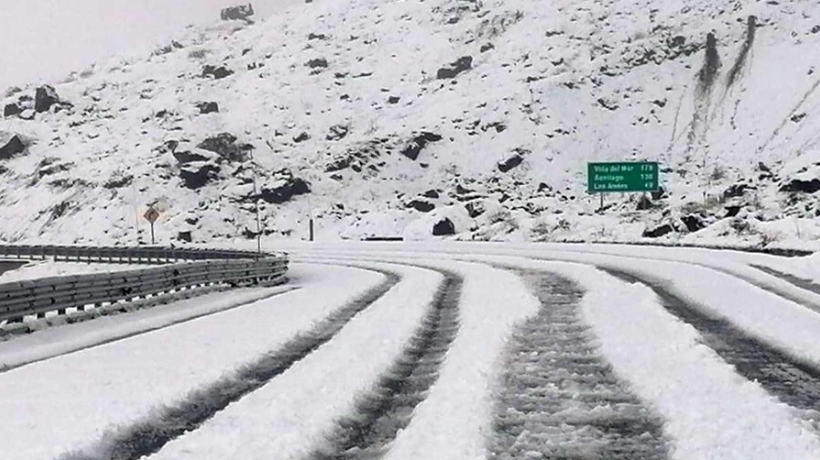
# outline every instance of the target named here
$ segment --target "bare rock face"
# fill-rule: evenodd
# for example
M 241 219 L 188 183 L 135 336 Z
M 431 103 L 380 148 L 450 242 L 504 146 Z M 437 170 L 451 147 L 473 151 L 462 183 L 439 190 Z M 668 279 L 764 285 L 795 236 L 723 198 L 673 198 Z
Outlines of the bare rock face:
M 255 12 L 251 3 L 244 5 L 239 5 L 231 7 L 226 8 L 221 10 L 221 20 L 243 20 L 247 22 L 252 22 L 251 18 L 255 13 Z

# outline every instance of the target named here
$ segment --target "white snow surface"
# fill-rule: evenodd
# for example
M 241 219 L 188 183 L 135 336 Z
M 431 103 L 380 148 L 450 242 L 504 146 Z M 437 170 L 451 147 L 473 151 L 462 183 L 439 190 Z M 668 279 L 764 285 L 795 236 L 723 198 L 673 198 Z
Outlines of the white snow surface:
M 769 263 L 773 257 L 725 251 L 598 245 L 581 246 L 553 245 L 506 245 L 488 244 L 432 245 L 428 244 L 408 245 L 375 245 L 339 245 L 329 244 L 320 249 L 313 247 L 304 253 L 311 254 L 317 250 L 323 254 L 334 252 L 351 256 L 380 254 L 385 257 L 459 257 L 472 260 L 478 254 L 523 256 L 612 267 L 636 272 L 675 288 L 684 299 L 727 319 L 750 334 L 773 344 L 782 350 L 801 359 L 820 364 L 820 344 L 816 339 L 820 334 L 820 295 L 796 287 L 748 266 L 749 261 Z M 738 274 L 746 276 L 752 281 L 778 287 L 801 300 L 804 304 L 785 299 L 739 278 Z M 379 249 L 393 246 L 394 250 Z M 297 249 L 293 255 L 300 255 Z
M 654 2 L 647 0 L 431 0 L 423 1 L 334 0 L 312 2 L 251 26 L 231 22 L 190 29 L 148 57 L 111 59 L 75 73 L 56 85 L 57 93 L 74 107 L 36 115 L 34 119 L 2 118 L 0 130 L 32 139 L 27 153 L 0 163 L 0 240 L 81 243 L 135 241 L 134 222 L 149 203 L 160 204 L 164 212 L 157 229 L 161 243 L 174 239 L 180 231 L 192 231 L 195 241 L 234 240 L 256 228 L 251 185 L 255 169 L 261 189 L 272 191 L 294 177 L 307 181 L 312 192 L 262 206 L 262 224 L 277 238 L 304 238 L 310 214 L 316 219 L 317 234 L 328 240 L 386 234 L 426 240 L 438 221 L 449 217 L 459 238 L 487 240 L 634 240 L 661 223 L 675 230 L 663 239 L 708 243 L 818 247 L 817 193 L 780 191 L 795 179 L 808 183 L 820 178 L 820 98 L 819 9 L 814 1 L 717 3 L 709 0 Z M 648 211 L 636 211 L 638 195 L 609 195 L 607 213 L 595 213 L 599 198 L 586 194 L 586 162 L 605 160 L 653 160 L 662 163 L 661 182 L 668 195 Z M 171 140 L 190 147 L 222 131 L 254 146 L 254 159 L 199 163 L 220 167 L 212 181 L 196 191 L 182 186 L 179 162 L 162 145 Z M 704 76 L 705 42 L 714 31 L 721 64 L 714 75 Z M 423 148 L 415 161 L 400 154 L 423 131 L 443 138 Z M 472 57 L 471 69 L 452 79 L 437 79 L 438 70 L 463 57 Z M 234 74 L 221 80 L 201 76 L 205 65 L 227 66 Z M 0 104 L 15 103 L 34 95 L 33 85 L 0 98 Z M 517 154 L 524 162 L 505 174 L 498 165 Z M 201 116 L 196 103 L 218 102 L 219 112 Z M 430 214 L 408 207 L 415 199 L 436 207 Z M 682 218 L 698 220 L 706 229 L 690 233 Z M 753 41 L 746 21 L 756 16 Z
M 156 329 L 235 307 L 298 288 L 296 285 L 268 288 L 249 288 L 219 292 L 142 310 L 111 316 L 105 316 L 89 321 L 50 327 L 0 343 L 0 370 L 14 367 L 68 353 L 150 330 Z M 298 279 L 300 269 L 296 268 L 296 275 Z
M 332 312 L 383 280 L 383 275 L 374 272 L 334 266 L 311 267 L 293 264 L 293 278 L 303 288 L 271 299 L 104 345 L 36 363 L 0 374 L 0 430 L 3 434 L 4 452 L 13 452 L 15 460 L 48 460 L 69 452 L 89 448 L 108 431 L 147 416 L 156 408 L 177 401 L 189 392 L 213 382 L 262 354 L 275 349 L 300 332 L 305 331 Z
M 219 413 L 194 432 L 170 442 L 158 453 L 149 457 L 153 460 L 216 459 L 259 460 L 272 458 L 283 459 L 305 458 L 333 428 L 336 419 L 353 411 L 356 397 L 372 387 L 385 369 L 391 365 L 410 339 L 428 310 L 443 277 L 436 272 L 403 266 L 371 263 L 367 265 L 400 273 L 405 278 L 383 297 L 354 318 L 329 342 L 266 385 Z
M 126 264 L 83 263 L 69 262 L 55 262 L 51 260 L 33 261 L 15 270 L 8 271 L 0 275 L 0 284 L 18 281 L 60 276 L 100 273 L 133 270 L 138 267 Z

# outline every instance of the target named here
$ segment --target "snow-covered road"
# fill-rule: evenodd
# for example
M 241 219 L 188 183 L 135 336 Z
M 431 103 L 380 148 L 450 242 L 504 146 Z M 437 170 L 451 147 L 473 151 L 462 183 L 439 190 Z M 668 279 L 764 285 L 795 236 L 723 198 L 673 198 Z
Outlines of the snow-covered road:
M 330 244 L 285 246 L 294 259 L 291 289 L 260 301 L 261 292 L 221 293 L 186 307 L 174 305 L 146 313 L 45 331 L 0 344 L 0 363 L 15 363 L 32 354 L 36 362 L 0 373 L 0 426 L 4 451 L 16 459 L 332 459 L 628 458 L 633 459 L 819 459 L 820 447 L 820 289 L 814 284 L 817 261 L 711 250 L 608 246 L 456 244 Z

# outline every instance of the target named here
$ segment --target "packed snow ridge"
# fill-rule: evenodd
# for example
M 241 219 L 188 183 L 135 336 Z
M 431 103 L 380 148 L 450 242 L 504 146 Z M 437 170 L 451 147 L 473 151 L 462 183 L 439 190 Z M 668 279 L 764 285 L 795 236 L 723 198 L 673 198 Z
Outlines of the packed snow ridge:
M 256 231 L 255 203 L 260 202 L 263 233 L 269 237 L 304 238 L 312 215 L 320 239 L 398 236 L 416 240 L 449 235 L 466 240 L 633 240 L 648 238 L 698 243 L 739 242 L 755 245 L 794 245 L 820 237 L 818 194 L 820 190 L 820 53 L 820 9 L 815 2 L 594 0 L 438 0 L 416 1 L 337 0 L 312 2 L 255 23 L 245 18 L 190 29 L 149 56 L 120 58 L 77 72 L 58 84 L 9 89 L 0 101 L 4 117 L 0 126 L 0 240 L 81 243 L 133 242 L 135 221 L 149 203 L 164 211 L 157 228 L 160 241 L 252 238 Z M 599 212 L 599 198 L 586 192 L 587 161 L 660 161 L 662 191 L 650 195 L 610 194 Z

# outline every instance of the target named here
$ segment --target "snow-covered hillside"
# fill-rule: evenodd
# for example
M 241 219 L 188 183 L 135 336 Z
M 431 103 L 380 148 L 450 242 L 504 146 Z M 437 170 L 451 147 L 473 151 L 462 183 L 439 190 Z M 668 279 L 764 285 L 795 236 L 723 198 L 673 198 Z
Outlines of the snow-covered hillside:
M 98 242 L 133 241 L 135 220 L 150 202 L 165 210 L 157 231 L 163 243 L 190 231 L 194 242 L 252 236 L 256 228 L 254 202 L 261 196 L 263 228 L 268 237 L 306 238 L 309 215 L 315 216 L 318 239 L 403 235 L 414 239 L 455 232 L 460 238 L 513 240 L 638 239 L 644 234 L 701 242 L 743 240 L 755 244 L 795 244 L 820 237 L 820 111 L 820 8 L 814 0 L 779 1 L 517 0 L 321 0 L 253 25 L 235 20 L 189 31 L 149 56 L 99 64 L 54 85 L 59 101 L 49 100 L 48 90 L 35 99 L 35 87 L 8 91 L 0 102 L 8 115 L 0 123 L 0 169 L 0 241 Z M 587 161 L 654 160 L 661 162 L 663 192 L 643 201 L 639 195 L 609 195 L 605 212 L 597 212 L 599 198 L 586 193 Z

